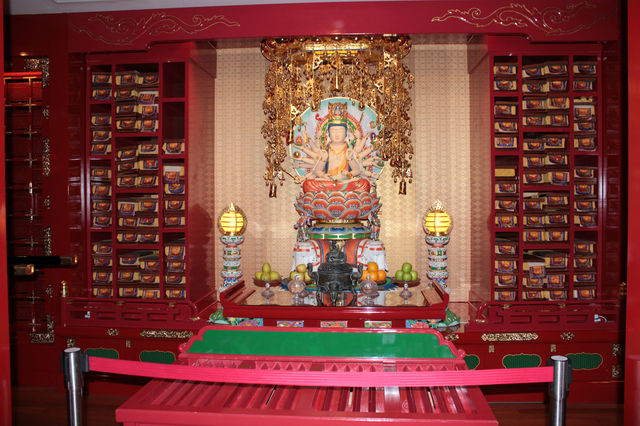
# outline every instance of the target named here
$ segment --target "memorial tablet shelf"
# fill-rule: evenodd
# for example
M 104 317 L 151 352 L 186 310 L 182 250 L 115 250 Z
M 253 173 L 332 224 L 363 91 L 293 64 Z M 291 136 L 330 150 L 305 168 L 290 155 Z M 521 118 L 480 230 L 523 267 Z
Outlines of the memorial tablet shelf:
M 87 122 L 85 174 L 87 231 L 86 236 L 87 296 L 67 302 L 68 321 L 82 321 L 86 319 L 127 322 L 127 305 L 136 313 L 146 309 L 149 313 L 129 315 L 130 320 L 153 322 L 153 305 L 169 311 L 159 316 L 158 321 L 171 319 L 188 322 L 201 310 L 216 301 L 213 286 L 206 285 L 206 281 L 190 275 L 189 264 L 188 187 L 189 148 L 194 145 L 194 155 L 198 154 L 197 142 L 190 145 L 188 131 L 188 80 L 191 64 L 186 46 L 176 58 L 176 51 L 164 52 L 159 48 L 149 54 L 88 55 L 86 68 L 87 90 L 86 118 Z M 110 306 L 102 316 L 99 301 L 116 302 L 121 308 L 114 310 Z M 175 307 L 175 315 L 169 312 Z M 155 302 L 145 306 L 144 302 Z M 188 305 L 186 309 L 178 304 Z
M 557 301 L 592 302 L 601 300 L 602 238 L 602 194 L 603 178 L 601 106 L 601 47 L 596 45 L 531 47 L 522 53 L 491 50 L 492 108 L 492 142 L 494 239 L 492 301 L 505 303 Z

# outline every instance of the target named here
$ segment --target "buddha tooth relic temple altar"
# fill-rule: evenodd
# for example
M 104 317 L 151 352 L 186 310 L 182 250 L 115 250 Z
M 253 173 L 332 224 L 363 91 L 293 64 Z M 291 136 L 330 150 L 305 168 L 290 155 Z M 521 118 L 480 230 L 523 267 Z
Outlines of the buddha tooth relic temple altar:
M 632 287 L 637 274 L 631 261 L 640 239 L 633 220 L 638 209 L 633 186 L 635 152 L 626 130 L 639 131 L 628 110 L 626 90 L 637 86 L 635 73 L 625 85 L 627 62 L 626 3 L 596 0 L 569 3 L 534 0 L 524 3 L 433 0 L 201 6 L 151 6 L 137 10 L 95 10 L 57 3 L 48 13 L 30 13 L 11 0 L 5 17 L 4 134 L 7 277 L 0 287 L 6 319 L 0 318 L 0 345 L 10 357 L 13 386 L 58 386 L 61 378 L 59 355 L 64 348 L 79 347 L 90 357 L 180 364 L 188 343 L 205 330 L 234 330 L 247 325 L 256 336 L 281 326 L 312 330 L 344 328 L 344 336 L 436 330 L 453 346 L 456 362 L 471 370 L 543 367 L 551 355 L 569 357 L 573 371 L 570 401 L 619 402 L 638 393 L 625 374 L 637 374 L 635 340 L 624 336 L 638 325 L 626 316 L 638 303 Z M 543 401 L 546 384 L 530 384 L 514 389 L 482 389 L 489 401 Z M 110 380 L 88 380 L 89 391 L 131 393 L 137 387 Z M 638 27 L 638 11 L 629 14 L 629 32 Z

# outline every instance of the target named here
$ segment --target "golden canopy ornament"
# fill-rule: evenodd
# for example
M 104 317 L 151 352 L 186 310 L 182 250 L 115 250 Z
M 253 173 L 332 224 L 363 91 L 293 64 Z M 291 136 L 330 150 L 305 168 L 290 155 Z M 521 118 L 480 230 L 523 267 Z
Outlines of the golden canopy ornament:
M 263 54 L 271 63 L 265 78 L 265 100 L 263 104 L 265 119 L 261 132 L 266 141 L 264 153 L 267 163 L 264 179 L 270 190 L 270 196 L 275 196 L 278 180 L 282 186 L 286 173 L 299 183 L 301 178 L 285 168 L 284 163 L 287 157 L 287 145 L 291 143 L 294 126 L 303 127 L 301 116 L 309 107 L 316 112 L 324 98 L 340 96 L 351 98 L 361 111 L 367 106 L 378 113 L 378 119 L 375 125 L 378 133 L 372 142 L 379 158 L 389 163 L 394 182 L 400 182 L 400 193 L 406 193 L 406 182 L 412 183 L 411 161 L 413 154 L 411 138 L 412 126 L 409 115 L 411 100 L 409 92 L 415 78 L 401 59 L 408 54 L 412 43 L 408 36 L 388 35 L 372 35 L 368 36 L 337 36 L 290 38 L 275 38 L 263 40 L 261 47 Z

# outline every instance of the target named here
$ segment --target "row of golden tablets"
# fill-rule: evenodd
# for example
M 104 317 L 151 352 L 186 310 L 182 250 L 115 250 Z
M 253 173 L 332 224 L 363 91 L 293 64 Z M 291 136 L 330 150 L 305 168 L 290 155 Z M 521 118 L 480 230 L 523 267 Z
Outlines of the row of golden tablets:
M 526 111 L 566 110 L 569 109 L 570 103 L 569 97 L 565 96 L 554 96 L 552 97 L 543 97 L 525 98 L 522 102 L 522 110 Z M 496 100 L 494 106 L 494 116 L 516 116 L 518 113 L 518 101 Z
M 545 230 L 527 230 L 523 231 L 523 241 L 530 243 L 539 243 L 543 242 L 560 243 L 566 243 L 569 239 L 569 233 L 567 229 L 549 229 Z
M 135 85 L 145 87 L 150 87 L 157 86 L 159 82 L 159 76 L 158 72 L 144 73 L 134 70 L 129 71 L 119 71 L 115 73 L 115 82 L 116 86 L 130 86 Z M 103 72 L 95 71 L 91 73 L 91 86 L 102 86 L 111 85 L 113 80 L 113 74 L 107 71 Z
M 573 298 L 577 300 L 595 300 L 597 297 L 597 289 L 594 285 L 589 287 L 584 287 L 574 288 L 573 293 Z
M 517 293 L 514 289 L 514 291 L 508 290 L 501 290 L 499 291 L 495 291 L 494 294 L 494 299 L 495 301 L 506 302 L 512 302 L 516 300 L 516 297 Z
M 567 290 L 526 290 L 522 292 L 522 300 L 524 301 L 551 300 L 549 301 L 567 300 Z
M 567 61 L 554 61 L 523 65 L 522 68 L 522 77 L 527 78 L 536 78 L 550 76 L 559 76 L 568 74 L 569 65 Z M 593 76 L 597 75 L 597 62 L 593 61 L 573 61 L 572 71 L 575 76 Z M 496 76 L 516 76 L 518 67 L 515 62 L 495 62 L 493 68 L 493 74 Z
M 160 284 L 160 274 L 156 272 L 147 272 L 139 270 L 118 270 L 117 280 L 118 284 L 138 284 L 146 286 L 155 286 Z M 172 273 L 168 272 L 164 274 L 164 285 L 182 285 L 186 284 L 186 276 L 182 273 Z
M 596 134 L 592 132 L 587 132 L 574 135 L 574 149 L 577 151 L 591 152 L 597 150 L 597 141 Z M 518 148 L 518 136 L 512 133 L 518 133 L 513 131 L 503 132 L 505 131 L 499 131 L 494 138 L 494 147 L 499 150 L 512 150 Z M 510 124 L 503 128 L 510 130 L 514 125 Z M 560 149 L 560 147 L 549 146 L 548 148 L 556 148 Z M 587 125 L 581 127 L 592 127 Z M 514 123 L 516 127 L 517 130 L 517 123 Z
M 116 102 L 127 103 L 135 102 L 137 103 L 150 105 L 153 104 L 157 104 L 158 100 L 158 90 L 138 90 L 138 88 L 133 87 L 121 88 L 117 88 L 114 90 L 110 87 L 95 87 L 91 89 L 91 99 L 95 101 L 108 101 L 114 98 Z
M 134 287 L 118 287 L 118 293 L 119 297 L 126 298 L 160 299 L 160 289 L 154 289 Z
M 541 95 L 567 92 L 569 87 L 569 81 L 566 77 L 560 78 L 548 78 L 540 80 L 524 80 L 521 87 L 523 93 L 529 95 L 537 94 Z M 502 93 L 514 93 L 518 91 L 518 83 L 516 78 L 495 77 L 493 87 L 494 91 Z M 596 91 L 596 78 L 575 78 L 572 83 L 572 87 L 574 92 L 582 93 Z
M 531 276 L 527 273 L 523 274 L 522 281 L 523 287 L 530 289 L 542 289 L 540 288 L 556 289 L 565 288 L 567 283 L 566 274 L 563 272 L 548 272 L 543 276 L 539 276 L 537 277 Z
M 123 228 L 131 228 L 133 229 L 117 233 L 118 241 L 122 243 L 154 243 L 158 242 L 157 234 L 150 233 L 149 228 L 158 228 L 160 220 L 157 216 L 141 215 L 136 216 L 118 217 L 117 222 L 118 227 Z M 165 227 L 183 227 L 185 224 L 184 213 L 178 209 L 174 210 L 166 209 L 161 221 Z M 92 212 L 92 226 L 98 228 L 108 228 L 112 226 L 111 212 Z
M 551 166 L 564 166 L 568 165 L 568 154 L 556 151 L 553 151 L 548 153 L 542 153 L 532 154 L 528 153 L 523 155 L 523 167 L 527 169 L 536 169 Z M 536 144 L 527 143 L 527 146 L 531 146 Z
M 524 196 L 523 205 L 525 211 L 551 210 L 569 208 L 569 194 L 566 192 L 548 192 L 544 193 L 534 192 L 526 192 L 522 195 Z
M 158 131 L 158 120 L 155 118 L 151 118 L 133 119 L 128 118 L 124 119 L 116 119 L 116 130 L 119 132 L 130 132 L 149 133 L 153 133 Z
M 525 171 L 523 174 L 523 178 L 524 184 L 529 185 L 540 185 L 547 184 L 561 186 L 565 186 L 569 185 L 570 181 L 570 171 L 557 171 L 539 172 Z

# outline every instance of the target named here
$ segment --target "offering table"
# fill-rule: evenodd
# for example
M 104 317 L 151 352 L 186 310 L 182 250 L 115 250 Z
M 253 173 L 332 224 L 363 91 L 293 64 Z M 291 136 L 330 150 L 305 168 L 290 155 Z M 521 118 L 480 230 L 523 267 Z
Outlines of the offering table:
M 262 288 L 243 282 L 219 294 L 225 317 L 262 318 L 265 326 L 277 326 L 279 321 L 304 321 L 304 327 L 318 327 L 327 321 L 347 321 L 349 327 L 365 327 L 365 321 L 391 321 L 390 328 L 405 328 L 406 320 L 419 319 L 445 319 L 450 295 L 435 282 L 431 287 L 424 284 L 411 288 L 412 294 L 405 304 L 398 290 L 381 291 L 373 306 L 366 306 L 359 302 L 356 306 L 317 306 L 313 304 L 314 295 L 306 297 L 304 304 L 294 305 L 291 293 L 285 290 L 274 289 L 274 296 L 268 301 L 261 296 Z

